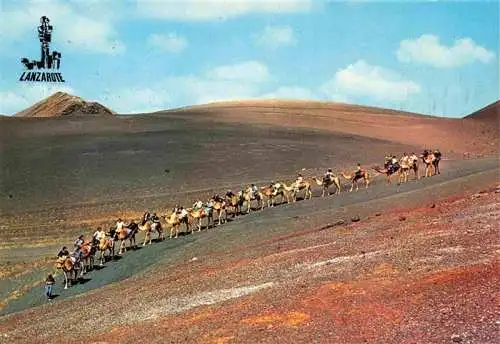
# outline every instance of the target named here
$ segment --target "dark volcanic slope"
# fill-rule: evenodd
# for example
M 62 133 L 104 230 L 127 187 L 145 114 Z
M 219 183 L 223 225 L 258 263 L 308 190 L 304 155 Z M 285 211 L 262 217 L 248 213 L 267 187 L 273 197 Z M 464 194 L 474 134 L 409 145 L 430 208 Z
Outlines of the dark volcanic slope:
M 340 132 L 413 145 L 423 146 L 433 149 L 439 147 L 444 153 L 451 153 L 498 154 L 499 142 L 498 128 L 482 121 L 474 121 L 455 118 L 444 118 L 421 115 L 385 109 L 346 104 L 311 102 L 313 101 L 288 101 L 266 100 L 264 101 L 235 101 L 196 106 L 168 111 L 167 113 L 182 114 L 195 114 L 199 116 L 205 116 L 225 122 L 262 123 L 285 127 L 310 128 Z
M 500 100 L 499 100 L 465 117 L 467 119 L 472 119 L 482 121 L 488 123 L 492 125 L 496 125 L 496 129 L 499 130 L 500 118 Z
M 220 123 L 201 117 L 185 115 L 179 116 L 151 116 L 90 119 L 10 119 L 2 123 L 1 153 L 0 205 L 5 219 L 15 229 L 24 219 L 15 215 L 33 211 L 38 221 L 46 218 L 69 220 L 79 216 L 88 219 L 98 213 L 114 212 L 112 217 L 119 216 L 125 208 L 141 211 L 146 207 L 164 208 L 176 202 L 193 201 L 195 195 L 185 195 L 189 191 L 203 191 L 204 197 L 214 190 L 222 191 L 228 187 L 240 187 L 243 183 L 269 181 L 280 176 L 292 176 L 302 168 L 324 168 L 332 166 L 344 166 L 351 169 L 359 161 L 365 163 L 379 162 L 387 152 L 399 153 L 412 150 L 411 146 L 352 135 L 294 128 L 288 129 L 264 125 L 245 125 L 233 123 Z

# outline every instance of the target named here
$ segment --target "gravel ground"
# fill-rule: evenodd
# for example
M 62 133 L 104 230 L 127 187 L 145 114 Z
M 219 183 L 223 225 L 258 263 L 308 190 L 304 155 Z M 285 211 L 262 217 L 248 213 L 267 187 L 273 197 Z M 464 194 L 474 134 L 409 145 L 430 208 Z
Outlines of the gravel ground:
M 400 186 L 378 183 L 368 190 L 300 202 L 250 214 L 218 228 L 157 244 L 126 254 L 123 258 L 88 276 L 89 280 L 66 291 L 56 290 L 60 296 L 47 306 L 38 287 L 10 303 L 3 313 L 25 311 L 0 318 L 2 338 L 9 342 L 97 341 L 127 343 L 147 342 L 198 343 L 268 343 L 283 342 L 312 343 L 363 342 L 386 343 L 440 343 L 450 341 L 477 343 L 493 343 L 498 337 L 498 299 L 494 294 L 498 279 L 499 221 L 498 192 L 475 194 L 498 181 L 498 159 L 480 159 L 463 161 L 448 161 L 441 175 Z M 351 222 L 351 216 L 361 217 L 361 222 Z

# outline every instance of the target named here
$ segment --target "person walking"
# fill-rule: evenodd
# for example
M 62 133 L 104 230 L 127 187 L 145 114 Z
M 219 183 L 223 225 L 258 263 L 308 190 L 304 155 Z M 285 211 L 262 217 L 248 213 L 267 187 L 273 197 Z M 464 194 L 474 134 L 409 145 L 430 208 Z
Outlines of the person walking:
M 45 282 L 45 294 L 47 298 L 49 301 L 51 300 L 53 296 L 52 291 L 53 293 L 53 287 L 55 283 L 55 280 L 52 274 L 49 274 L 46 279 Z

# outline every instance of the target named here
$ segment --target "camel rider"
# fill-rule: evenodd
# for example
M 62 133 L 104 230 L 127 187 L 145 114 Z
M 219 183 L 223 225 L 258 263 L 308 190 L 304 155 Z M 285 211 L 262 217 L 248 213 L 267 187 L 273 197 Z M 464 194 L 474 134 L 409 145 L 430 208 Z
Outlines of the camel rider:
M 97 238 L 98 234 L 99 235 L 100 228 L 99 226 L 93 234 L 92 237 L 92 242 L 94 243 L 98 242 L 97 243 L 99 242 Z
M 361 177 L 364 173 L 364 169 L 362 168 L 360 163 L 357 164 L 357 165 L 354 173 L 356 177 Z
M 418 160 L 418 158 L 414 152 L 412 152 L 409 159 L 411 164 L 415 164 Z
M 253 198 L 256 198 L 258 193 L 258 187 L 254 184 L 252 183 L 251 185 L 251 189 Z
M 439 149 L 435 149 L 433 153 L 436 158 L 436 159 L 438 162 L 441 158 L 441 151 L 440 153 Z
M 332 169 L 330 167 L 325 174 L 323 179 L 327 181 L 332 181 L 334 176 L 333 173 Z
M 115 227 L 110 227 L 109 232 L 106 233 L 106 235 L 111 236 L 109 237 L 113 239 L 114 240 L 115 240 L 117 236 L 117 232 Z
M 125 223 L 124 222 L 120 217 L 116 223 L 116 228 L 117 232 L 121 232 L 125 226 Z
M 200 200 L 199 200 L 193 204 L 193 208 L 197 209 L 201 209 L 203 206 L 203 202 Z
M 132 220 L 127 226 L 127 228 L 131 230 L 132 231 L 133 231 L 137 232 L 139 228 L 138 229 L 138 224 L 134 221 Z
M 83 256 L 83 253 L 81 249 L 85 242 L 83 234 L 77 238 L 77 239 L 74 244 L 75 248 L 75 250 L 71 256 L 73 263 L 78 263 Z
M 66 246 L 63 246 L 60 251 L 59 251 L 57 255 L 58 257 L 59 258 L 66 257 L 70 255 L 68 250 Z
M 158 217 L 156 213 L 153 213 L 151 217 L 151 221 L 155 223 L 156 223 L 160 222 L 160 218 Z
M 225 196 L 230 199 L 236 195 L 231 191 L 233 190 L 229 190 L 227 191 Z
M 298 186 L 303 183 L 303 178 L 302 174 L 299 173 L 297 176 L 296 183 L 297 187 Z
M 405 151 L 402 156 L 399 162 L 401 162 L 399 163 L 405 165 L 409 164 L 409 157 L 407 153 Z
M 301 173 L 298 173 L 297 177 L 294 184 L 295 189 L 298 190 L 299 186 L 303 183 L 303 177 Z
M 188 216 L 188 214 L 187 210 L 183 207 L 181 205 L 179 214 L 179 218 L 182 222 L 182 220 L 186 220 Z
M 83 233 L 82 235 L 81 235 L 75 240 L 74 245 L 76 250 L 80 250 L 82 246 L 83 246 L 85 242 Z
M 395 166 L 398 164 L 398 161 L 395 155 L 393 155 L 391 159 L 391 164 Z
M 97 244 L 99 244 L 101 240 L 105 238 L 105 231 L 101 228 L 103 227 L 97 227 L 97 229 L 94 233 L 92 237 L 93 242 Z

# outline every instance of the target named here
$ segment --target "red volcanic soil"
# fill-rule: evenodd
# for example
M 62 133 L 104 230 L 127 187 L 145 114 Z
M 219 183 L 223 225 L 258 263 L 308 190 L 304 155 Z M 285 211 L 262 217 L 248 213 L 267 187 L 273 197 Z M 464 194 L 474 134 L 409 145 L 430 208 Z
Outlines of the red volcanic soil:
M 479 119 L 474 121 L 460 119 L 442 118 L 387 109 L 346 104 L 326 103 L 307 101 L 290 101 L 261 100 L 257 101 L 240 101 L 224 102 L 190 107 L 168 111 L 168 113 L 181 113 L 208 114 L 218 120 L 233 122 L 264 123 L 289 127 L 312 128 L 359 135 L 430 148 L 439 148 L 444 151 L 451 152 L 482 154 L 498 154 L 499 141 L 498 128 L 491 125 L 491 116 L 473 116 Z M 498 109 L 498 102 L 488 111 L 493 112 Z
M 500 281 L 499 259 L 500 189 L 494 185 L 483 189 L 484 176 L 469 177 L 470 191 L 463 195 L 436 200 L 431 193 L 417 207 L 404 208 L 412 203 L 412 195 L 426 196 L 424 192 L 401 196 L 395 195 L 386 200 L 390 204 L 398 204 L 398 209 L 374 212 L 381 200 L 356 205 L 356 211 L 373 212 L 359 222 L 325 226 L 325 221 L 333 222 L 332 214 L 317 214 L 305 219 L 310 226 L 287 236 L 261 238 L 259 242 L 243 242 L 219 252 L 212 252 L 206 247 L 190 253 L 194 257 L 167 268 L 156 267 L 144 274 L 81 296 L 4 318 L 0 327 L 0 340 L 30 343 L 54 342 L 79 343 L 402 343 L 499 343 L 500 294 L 498 288 Z M 440 184 L 439 189 L 457 190 L 457 184 Z M 347 216 L 350 212 L 348 207 L 338 210 Z M 227 234 L 220 232 L 221 241 Z

